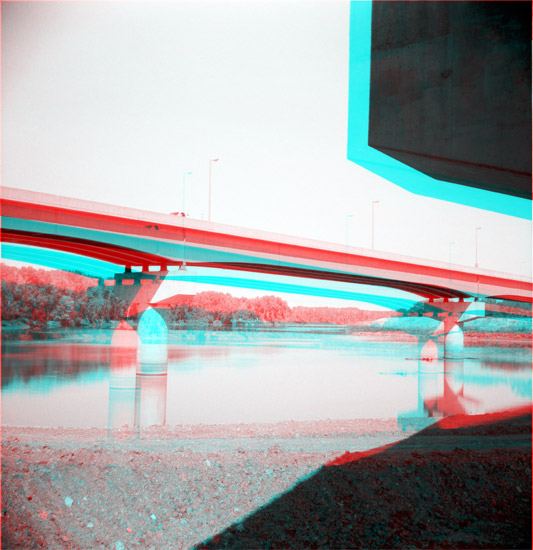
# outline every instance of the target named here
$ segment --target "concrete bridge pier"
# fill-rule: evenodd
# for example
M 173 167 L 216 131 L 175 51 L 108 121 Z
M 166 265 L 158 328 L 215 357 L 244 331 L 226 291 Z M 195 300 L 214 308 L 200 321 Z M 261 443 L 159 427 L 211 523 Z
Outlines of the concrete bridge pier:
M 418 336 L 419 355 L 419 360 L 424 361 L 434 361 L 441 357 L 452 359 L 462 359 L 464 356 L 464 337 L 462 328 L 458 317 L 454 316 L 446 317 L 433 334 L 428 335 L 426 334 Z M 442 349 L 437 342 L 440 337 L 443 337 L 443 342 Z
M 150 304 L 158 289 L 168 273 L 168 266 L 159 266 L 159 271 L 150 271 L 148 266 L 144 266 L 142 271 L 132 272 L 130 267 L 126 267 L 124 273 L 116 273 L 112 279 L 106 280 L 105 286 L 109 288 L 117 298 L 125 301 L 128 305 L 127 309 L 124 314 L 124 318 L 126 319 L 144 311 Z
M 485 316 L 485 304 L 477 300 L 471 301 L 442 299 L 444 300 L 431 300 L 424 304 L 425 308 L 420 311 L 423 316 L 429 314 L 435 319 L 440 319 L 440 324 L 432 334 L 419 335 L 419 356 L 421 360 L 432 360 L 437 359 L 439 355 L 449 359 L 462 359 L 464 355 L 464 344 L 463 323 Z M 443 343 L 443 351 L 439 353 L 437 342 L 440 338 Z
M 451 359 L 464 359 L 464 336 L 462 327 L 458 322 L 458 318 L 454 316 L 449 316 L 444 322 L 444 357 Z
M 124 319 L 116 328 L 111 341 L 110 378 L 108 423 L 109 437 L 138 437 L 140 428 L 155 425 L 164 425 L 166 421 L 167 375 L 168 367 L 168 329 L 164 320 L 155 309 L 149 307 L 141 314 L 137 331 Z
M 138 331 L 140 343 L 136 376 L 136 384 L 139 389 L 136 395 L 135 408 L 135 424 L 140 428 L 157 425 L 165 425 L 166 419 L 167 384 L 168 362 L 168 329 L 165 321 L 155 309 L 148 307 L 142 314 L 139 322 Z

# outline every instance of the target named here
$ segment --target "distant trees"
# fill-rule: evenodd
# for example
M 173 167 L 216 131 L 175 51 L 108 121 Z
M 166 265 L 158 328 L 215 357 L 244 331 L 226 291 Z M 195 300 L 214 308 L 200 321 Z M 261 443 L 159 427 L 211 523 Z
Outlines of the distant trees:
M 324 307 L 304 307 L 300 306 L 292 309 L 290 321 L 294 322 L 303 323 L 324 323 L 342 325 L 354 325 L 363 322 L 372 321 L 381 318 L 393 315 L 397 315 L 396 312 L 389 312 L 370 310 L 363 310 L 353 307 L 342 308 Z
M 291 309 L 285 300 L 274 296 L 264 296 L 256 298 L 237 298 L 227 293 L 212 291 L 206 291 L 191 297 L 181 297 L 184 303 L 171 306 L 172 318 L 176 321 L 184 321 L 194 316 L 198 319 L 207 319 L 224 321 L 229 314 L 232 318 L 255 319 L 265 322 L 279 322 L 351 325 L 374 320 L 385 317 L 399 315 L 395 312 L 391 312 L 362 310 L 354 307 L 343 308 L 325 307 L 306 307 L 298 306 Z M 197 311 L 193 314 L 194 309 L 199 309 L 204 312 Z
M 98 279 L 94 278 L 90 278 L 81 274 L 58 270 L 49 270 L 34 268 L 28 266 L 20 267 L 9 266 L 2 263 L 0 266 L 0 272 L 2 281 L 11 282 L 19 284 L 29 284 L 52 285 L 57 288 L 66 289 L 76 292 L 84 291 L 98 284 Z
M 76 292 L 69 289 L 59 288 L 51 284 L 29 283 L 19 284 L 2 280 L 1 284 L 2 294 L 1 300 L 2 314 L 2 321 L 9 322 L 17 322 L 38 328 L 43 328 L 50 322 L 57 322 L 63 327 L 94 326 L 110 320 L 121 320 L 126 310 L 128 304 L 123 300 L 118 299 L 107 287 L 98 287 L 88 290 Z
M 208 291 L 197 294 L 192 300 L 192 304 L 197 307 L 202 308 L 208 312 L 215 312 L 221 314 L 228 313 L 232 311 L 236 311 L 242 305 L 241 300 L 243 299 L 236 298 L 228 293 L 225 293 L 213 291 Z
M 194 308 L 203 310 L 206 314 L 196 313 L 196 314 L 216 321 L 220 321 L 227 324 L 233 319 L 252 320 L 258 320 L 272 322 L 289 321 L 291 310 L 286 301 L 274 296 L 264 296 L 250 299 L 242 297 L 238 298 L 226 293 L 211 291 L 206 291 L 198 294 L 191 299 L 187 305 L 190 309 L 184 309 L 186 305 L 172 306 L 173 315 L 191 315 Z
M 64 327 L 80 327 L 99 326 L 110 321 L 121 321 L 129 305 L 127 300 L 118 298 L 113 286 L 95 286 L 98 281 L 80 275 L 60 271 L 36 269 L 29 267 L 18 268 L 2 265 L 2 321 L 6 323 L 18 322 L 33 327 L 43 327 L 53 321 Z M 272 323 L 284 323 L 352 325 L 396 314 L 379 311 L 367 311 L 352 307 L 344 308 L 322 307 L 295 307 L 291 309 L 284 299 L 274 296 L 264 296 L 253 298 L 235 297 L 228 293 L 207 290 L 194 296 L 176 296 L 177 303 L 167 306 L 164 315 L 171 326 L 211 326 L 221 328 L 229 328 L 253 324 Z
M 31 326 L 44 326 L 50 321 L 58 321 L 67 326 L 73 326 L 75 318 L 74 311 L 76 302 L 80 299 L 80 293 L 55 287 L 54 285 L 33 283 L 19 284 L 2 280 L 1 284 L 2 292 L 2 321 L 13 321 L 17 320 L 23 323 L 27 323 Z
M 265 296 L 250 300 L 250 307 L 251 311 L 264 321 L 277 322 L 287 321 L 290 319 L 291 311 L 287 303 L 279 297 L 271 296 Z

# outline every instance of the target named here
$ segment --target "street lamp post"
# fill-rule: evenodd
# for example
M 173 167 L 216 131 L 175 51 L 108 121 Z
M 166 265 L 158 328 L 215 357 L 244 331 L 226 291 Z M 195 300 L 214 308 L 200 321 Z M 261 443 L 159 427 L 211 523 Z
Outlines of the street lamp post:
M 208 221 L 211 221 L 211 178 L 212 164 L 213 162 L 217 162 L 220 160 L 217 158 L 215 159 L 210 159 L 209 168 L 209 193 L 208 214 Z
M 381 201 L 377 200 L 373 200 L 375 201 L 372 201 L 372 251 L 374 248 L 374 210 L 375 204 L 377 204 Z
M 179 269 L 186 270 L 185 248 L 186 246 L 185 223 L 185 192 L 186 176 L 192 174 L 192 170 L 187 172 L 184 172 L 183 176 L 182 189 L 182 222 L 183 242 L 182 259 L 182 263 Z
M 353 217 L 353 214 L 347 214 L 346 217 L 346 235 L 345 242 L 346 252 L 346 256 L 348 253 L 348 230 L 349 218 Z
M 182 214 L 185 215 L 185 192 L 186 176 L 192 174 L 192 171 L 188 171 L 183 173 L 182 190 Z
M 475 234 L 475 267 L 478 268 L 478 230 L 480 230 L 483 228 L 481 227 L 476 227 Z

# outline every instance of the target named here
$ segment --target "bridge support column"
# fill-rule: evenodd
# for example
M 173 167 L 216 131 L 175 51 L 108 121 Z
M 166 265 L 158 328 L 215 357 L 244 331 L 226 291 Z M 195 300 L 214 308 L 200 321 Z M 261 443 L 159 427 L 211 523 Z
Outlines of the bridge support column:
M 157 425 L 164 425 L 166 421 L 167 382 L 168 360 L 168 330 L 164 319 L 151 307 L 142 312 L 137 332 L 127 321 L 122 321 L 114 332 L 111 343 L 111 352 L 108 427 L 110 438 L 123 437 L 139 437 L 141 428 Z
M 132 317 L 144 311 L 150 304 L 157 291 L 167 275 L 167 269 L 156 272 L 145 271 L 139 272 L 128 272 L 115 274 L 113 281 L 115 284 L 108 287 L 118 299 L 127 301 L 128 307 L 124 315 L 125 319 Z M 130 281 L 130 284 L 123 284 L 124 280 Z
M 458 318 L 454 316 L 450 316 L 444 323 L 445 336 L 444 337 L 444 357 L 452 359 L 463 359 L 464 355 L 464 336 L 462 328 L 458 322 Z
M 445 299 L 441 301 L 432 300 L 424 304 L 421 314 L 425 315 L 429 313 L 434 319 L 440 319 L 441 323 L 431 336 L 427 335 L 419 337 L 420 345 L 420 359 L 427 359 L 433 357 L 431 349 L 434 347 L 428 343 L 429 338 L 435 341 L 439 339 L 443 340 L 444 357 L 452 359 L 462 359 L 464 356 L 464 336 L 462 327 L 464 323 L 485 316 L 485 303 L 477 301 L 464 301 L 462 298 L 457 301 L 452 301 Z
M 138 279 L 136 285 L 113 287 L 118 297 L 127 301 L 129 305 L 124 314 L 124 319 L 115 330 L 111 342 L 110 383 L 108 425 L 110 437 L 126 437 L 130 435 L 129 428 L 138 437 L 140 428 L 151 425 L 164 425 L 166 420 L 167 360 L 168 352 L 167 348 L 168 330 L 164 319 L 149 305 L 167 274 L 167 270 L 158 272 L 144 272 L 132 274 Z M 139 316 L 139 323 L 136 331 L 126 319 Z
M 139 353 L 139 358 L 136 376 L 136 384 L 140 391 L 136 394 L 135 411 L 135 424 L 140 428 L 157 425 L 165 425 L 166 418 L 167 383 L 168 361 L 168 328 L 163 318 L 155 309 L 148 307 L 142 314 L 138 328 L 140 342 Z

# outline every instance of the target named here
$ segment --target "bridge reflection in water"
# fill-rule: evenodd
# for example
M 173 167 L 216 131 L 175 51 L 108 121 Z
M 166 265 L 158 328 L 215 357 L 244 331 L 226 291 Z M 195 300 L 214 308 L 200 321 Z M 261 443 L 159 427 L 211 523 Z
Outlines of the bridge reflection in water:
M 168 355 L 168 329 L 164 320 L 156 310 L 150 307 L 142 313 L 137 330 L 125 321 L 121 322 L 115 331 L 111 341 L 108 426 L 110 438 L 131 438 L 140 437 L 142 429 L 152 426 L 162 426 L 166 424 L 167 407 Z M 416 375 L 416 391 L 412 395 L 412 409 L 398 414 L 398 424 L 406 429 L 416 420 L 415 425 L 430 423 L 439 418 L 460 414 L 478 414 L 495 411 L 500 407 L 509 406 L 517 397 L 510 387 L 498 390 L 499 397 L 495 395 L 495 379 L 491 376 L 479 375 L 484 361 L 467 360 L 467 369 L 463 359 L 424 360 L 420 358 L 416 370 L 409 369 L 403 374 Z M 511 373 L 515 371 L 516 365 L 510 364 Z M 361 381 L 365 376 L 361 370 Z
M 464 360 L 445 360 L 442 365 L 420 365 L 418 376 L 419 398 L 419 409 L 422 408 L 425 414 L 430 417 L 441 418 L 447 416 L 459 414 L 476 414 L 481 400 L 465 395 L 464 384 Z
M 126 321 L 122 321 L 115 331 L 111 343 L 111 353 L 108 426 L 110 438 L 119 435 L 123 437 L 138 437 L 142 428 L 166 424 L 166 415 L 168 360 L 168 330 L 165 322 L 154 309 L 148 308 L 142 313 L 137 331 L 130 326 Z
M 461 359 L 454 360 L 448 359 L 431 361 L 419 359 L 417 373 L 418 401 L 416 409 L 402 412 L 398 414 L 398 424 L 404 429 L 415 427 L 424 427 L 420 423 L 420 419 L 426 419 L 426 424 L 448 416 L 459 415 L 472 415 L 496 412 L 515 406 L 510 398 L 513 382 L 508 382 L 510 386 L 495 385 L 491 375 L 480 376 L 473 362 L 469 361 L 467 370 L 465 372 L 465 361 Z M 516 364 L 510 363 L 496 363 L 496 368 L 505 372 L 506 366 L 510 373 L 515 372 Z M 531 390 L 527 388 L 526 380 L 520 389 L 519 394 L 529 393 L 531 396 Z M 523 403 L 528 403 L 525 398 Z M 521 383 L 516 381 L 517 386 Z

